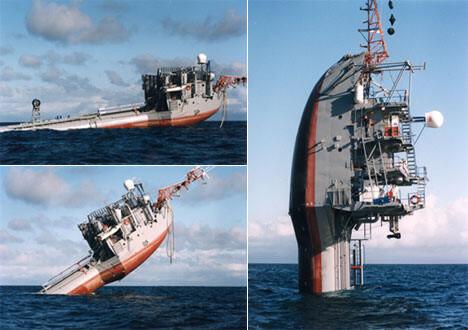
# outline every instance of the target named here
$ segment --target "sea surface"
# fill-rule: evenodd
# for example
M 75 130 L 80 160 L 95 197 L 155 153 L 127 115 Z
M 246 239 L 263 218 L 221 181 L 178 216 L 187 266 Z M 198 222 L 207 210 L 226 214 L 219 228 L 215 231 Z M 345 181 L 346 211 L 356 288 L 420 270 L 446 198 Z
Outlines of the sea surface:
M 188 165 L 203 164 L 217 165 L 221 164 L 232 165 L 241 165 L 246 164 L 247 150 L 247 123 L 243 121 L 226 121 L 220 129 L 220 122 L 212 121 L 206 121 L 196 125 L 187 127 L 162 127 L 119 129 L 95 129 L 60 131 L 45 130 L 18 132 L 10 132 L 0 133 L 0 164 L 19 164 L 23 165 L 38 164 L 60 165 L 73 164 L 115 164 Z
M 99 289 L 94 295 L 86 296 L 64 296 L 35 294 L 41 287 L 27 286 L 1 286 L 0 290 L 1 306 L 0 329 L 36 329 L 40 328 L 81 329 L 135 329 L 139 328 L 150 329 L 161 328 L 168 329 L 184 329 L 188 328 L 203 329 L 245 329 L 247 324 L 246 307 L 246 287 L 122 287 L 112 286 Z
M 249 264 L 249 329 L 269 329 L 468 329 L 468 265 L 367 265 L 365 271 L 365 285 L 361 288 L 319 297 L 299 293 L 297 287 L 297 265 L 287 264 Z

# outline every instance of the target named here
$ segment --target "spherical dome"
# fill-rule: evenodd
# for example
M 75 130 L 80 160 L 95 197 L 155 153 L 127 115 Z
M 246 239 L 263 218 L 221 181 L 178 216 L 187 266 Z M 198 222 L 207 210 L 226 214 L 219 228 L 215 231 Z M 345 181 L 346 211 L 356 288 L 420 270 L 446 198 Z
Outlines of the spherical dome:
M 203 53 L 199 53 L 197 57 L 198 63 L 199 64 L 206 64 L 207 62 L 207 55 Z
M 124 181 L 124 186 L 127 190 L 128 191 L 133 190 L 134 188 L 134 184 L 133 180 L 129 179 L 128 179 Z
M 437 111 L 426 112 L 425 117 L 426 125 L 429 127 L 434 128 L 438 128 L 442 126 L 444 121 L 444 118 L 441 112 Z

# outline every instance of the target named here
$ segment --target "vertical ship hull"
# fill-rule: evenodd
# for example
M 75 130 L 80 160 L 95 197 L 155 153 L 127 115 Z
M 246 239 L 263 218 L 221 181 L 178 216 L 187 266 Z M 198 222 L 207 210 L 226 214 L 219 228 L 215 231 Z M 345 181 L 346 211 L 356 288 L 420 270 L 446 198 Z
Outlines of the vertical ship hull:
M 322 76 L 310 95 L 301 120 L 297 135 L 293 159 L 290 201 L 290 212 L 298 244 L 299 280 L 300 291 L 318 294 L 342 290 L 350 288 L 350 262 L 349 249 L 352 227 L 349 221 L 349 213 L 332 208 L 327 197 L 327 189 L 333 185 L 349 186 L 352 174 L 350 151 L 352 142 L 350 138 L 351 133 L 348 125 L 351 121 L 351 112 L 354 106 L 354 86 L 361 73 L 364 55 L 345 56 Z

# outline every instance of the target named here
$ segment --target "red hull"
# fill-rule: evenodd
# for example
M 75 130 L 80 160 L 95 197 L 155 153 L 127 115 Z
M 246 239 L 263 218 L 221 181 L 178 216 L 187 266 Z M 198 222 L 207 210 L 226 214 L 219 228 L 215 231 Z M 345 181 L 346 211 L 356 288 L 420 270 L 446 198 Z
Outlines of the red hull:
M 155 240 L 149 244 L 144 248 L 122 262 L 117 264 L 111 268 L 107 269 L 83 284 L 77 287 L 68 293 L 70 295 L 85 295 L 90 294 L 106 284 L 122 279 L 148 259 L 159 247 L 164 240 L 168 232 L 167 230 Z
M 149 121 L 131 123 L 106 126 L 103 128 L 135 128 L 158 127 L 164 127 L 185 126 L 189 126 L 198 123 L 207 119 L 213 115 L 220 109 L 218 108 L 210 111 L 208 111 L 198 115 L 185 117 L 168 119 L 148 120 Z

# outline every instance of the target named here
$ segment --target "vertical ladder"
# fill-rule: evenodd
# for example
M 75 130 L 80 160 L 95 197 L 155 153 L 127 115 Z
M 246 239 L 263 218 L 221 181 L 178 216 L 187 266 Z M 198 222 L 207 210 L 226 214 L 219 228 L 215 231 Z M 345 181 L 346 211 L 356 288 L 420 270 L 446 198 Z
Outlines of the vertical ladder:
M 363 239 L 352 239 L 350 245 L 352 249 L 351 252 L 351 270 L 353 282 L 353 286 L 355 287 L 364 285 L 364 255 L 363 250 L 364 252 L 364 247 L 362 243 Z
M 424 209 L 425 205 L 425 196 L 426 178 L 427 174 L 426 167 L 422 167 L 418 168 L 418 173 L 417 190 L 417 194 L 419 198 L 419 205 L 421 205 Z
M 407 163 L 409 171 L 411 177 L 416 177 L 417 175 L 416 155 L 412 140 L 411 122 L 401 122 L 402 139 L 406 147 Z

